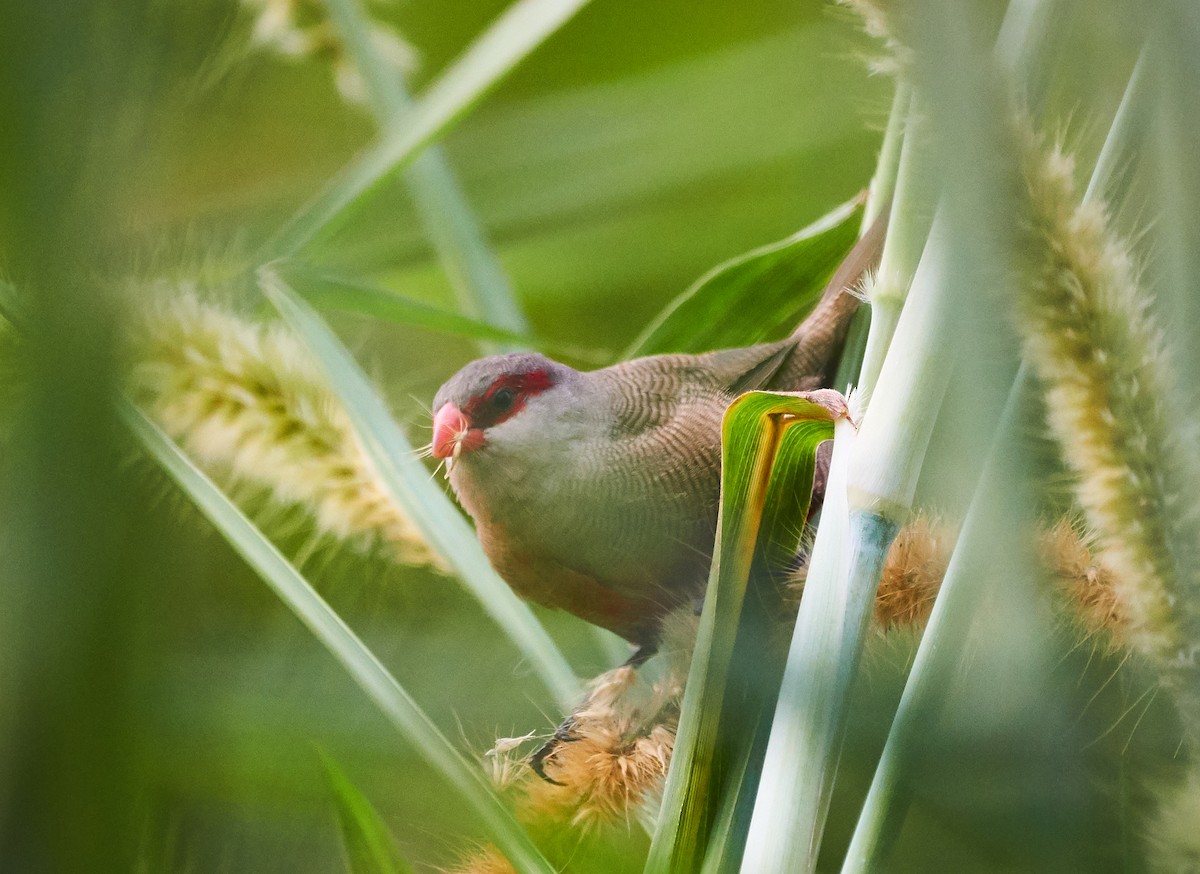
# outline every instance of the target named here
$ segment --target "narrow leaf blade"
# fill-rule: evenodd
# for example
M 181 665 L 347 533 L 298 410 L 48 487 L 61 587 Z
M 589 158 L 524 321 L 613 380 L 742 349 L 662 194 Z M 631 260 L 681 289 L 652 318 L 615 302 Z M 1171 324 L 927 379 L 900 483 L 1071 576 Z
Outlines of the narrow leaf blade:
M 599 351 L 552 343 L 487 322 L 457 313 L 441 309 L 404 297 L 386 289 L 333 273 L 296 264 L 289 264 L 279 271 L 305 300 L 319 309 L 341 311 L 388 321 L 397 324 L 466 338 L 485 343 L 496 343 L 514 347 L 539 349 L 544 352 L 594 364 L 605 363 L 611 356 Z
M 498 258 L 489 246 L 484 232 L 455 177 L 447 157 L 439 146 L 433 144 L 414 160 L 404 177 L 426 230 L 438 253 L 465 312 L 480 315 L 517 335 L 528 332 L 528 325 Z M 389 126 L 412 105 L 400 72 L 383 58 L 372 41 L 368 15 L 361 0 L 330 0 L 328 6 L 332 19 L 342 34 L 367 87 L 380 127 Z M 485 351 L 506 351 L 514 345 L 510 340 L 503 345 L 485 339 L 481 344 Z
M 841 399 L 834 391 L 795 395 L 751 392 L 734 402 L 724 416 L 722 498 L 717 545 L 663 804 L 646 871 L 656 874 L 699 871 L 707 859 L 706 869 L 720 870 L 722 863 L 711 861 L 739 855 L 754 789 L 744 785 L 757 779 L 757 760 L 766 744 L 758 723 L 773 706 L 782 659 L 775 673 L 764 665 L 763 636 L 772 621 L 778 620 L 779 582 L 769 573 L 785 546 L 782 531 L 791 530 L 790 554 L 794 554 L 810 501 L 817 447 L 832 436 L 836 410 L 817 402 L 825 397 Z
M 752 344 L 794 327 L 818 301 L 826 284 L 857 239 L 862 215 L 862 203 L 857 199 L 840 206 L 798 233 L 740 255 L 713 268 L 675 299 L 622 354 L 626 358 L 666 352 L 700 352 Z

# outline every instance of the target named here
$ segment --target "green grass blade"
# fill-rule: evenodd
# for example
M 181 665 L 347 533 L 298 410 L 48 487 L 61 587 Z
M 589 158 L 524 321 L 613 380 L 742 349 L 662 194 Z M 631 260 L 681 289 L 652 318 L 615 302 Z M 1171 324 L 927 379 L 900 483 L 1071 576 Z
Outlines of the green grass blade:
M 771 726 L 771 720 L 784 670 L 787 635 L 795 608 L 782 609 L 780 587 L 785 578 L 781 570 L 793 567 L 798 549 L 797 538 L 807 519 L 812 493 L 816 447 L 834 433 L 831 422 L 821 420 L 786 422 L 767 486 L 751 578 L 750 599 L 744 608 L 731 666 L 721 732 L 735 739 L 715 805 L 715 823 L 704 851 L 702 871 L 708 874 L 737 871 L 743 855 Z
M 663 310 L 621 356 L 627 358 L 666 352 L 698 352 L 752 344 L 791 330 L 816 303 L 828 281 L 856 240 L 863 210 L 859 200 L 845 203 L 792 236 L 747 252 L 711 269 Z
M 406 113 L 384 131 L 381 141 L 345 168 L 317 198 L 288 223 L 270 243 L 264 261 L 296 252 L 339 218 L 348 208 L 391 175 L 411 163 L 423 148 L 440 137 L 486 95 L 526 57 L 584 6 L 589 0 L 516 0 L 427 90 Z
M 1129 182 L 1128 176 L 1137 142 L 1152 122 L 1150 109 L 1152 105 L 1148 70 L 1147 50 L 1143 49 L 1138 58 L 1088 184 L 1084 197 L 1085 202 L 1101 197 L 1112 203 L 1121 203 Z
M 525 348 L 535 348 L 546 353 L 596 365 L 604 364 L 612 358 L 609 353 L 546 341 L 468 316 L 434 307 L 402 296 L 387 289 L 337 274 L 290 262 L 280 268 L 279 272 L 307 302 L 322 310 L 338 310 L 392 322 L 396 324 L 492 343 Z
M 328 0 L 325 4 L 331 20 L 362 78 L 370 105 L 381 125 L 386 126 L 406 108 L 408 100 L 399 71 L 396 66 L 385 61 L 373 44 L 370 26 L 370 18 L 362 0 Z
M 426 229 L 442 261 L 460 305 L 464 311 L 507 329 L 518 336 L 530 331 L 530 326 L 517 300 L 514 289 L 498 258 L 488 244 L 483 229 L 475 218 L 441 148 L 434 146 L 422 153 L 413 163 L 406 175 L 406 182 L 422 217 Z M 507 340 L 497 344 L 485 344 L 484 351 L 494 353 L 533 346 L 528 340 Z
M 121 415 L 136 437 L 233 547 L 336 658 L 377 707 L 475 813 L 497 845 L 520 870 L 550 874 L 551 868 L 484 779 L 480 770 L 462 756 L 365 645 L 277 549 L 221 491 L 161 430 L 129 403 L 121 403 Z
M 876 169 L 871 181 L 859 234 L 865 234 L 883 209 L 887 208 L 894 196 L 898 178 L 901 152 L 911 111 L 912 97 L 911 83 L 902 78 L 896 84 L 888 122 L 881 147 Z
M 972 624 L 989 591 L 983 584 L 998 559 L 1008 561 L 1022 549 L 1013 539 L 1027 538 L 1013 473 L 1018 468 L 1013 456 L 1020 437 L 1029 424 L 1029 413 L 1037 407 L 1029 368 L 1023 366 L 1013 387 L 996 438 L 974 496 L 917 653 L 842 869 L 843 874 L 863 874 L 884 869 L 887 855 L 901 827 L 911 795 L 910 777 L 917 762 L 909 750 L 932 730 L 959 669 Z
M 486 352 L 522 347 L 520 336 L 530 329 L 498 258 L 486 242 L 484 231 L 473 213 L 441 147 L 433 144 L 415 159 L 404 177 L 425 227 L 441 259 L 464 311 L 493 323 L 510 332 L 509 338 L 483 338 Z M 360 0 L 329 0 L 330 13 L 364 79 L 376 116 L 385 129 L 410 108 L 411 101 L 400 74 L 382 59 L 371 41 L 367 18 Z
M 832 437 L 837 406 L 826 407 L 805 396 L 752 392 L 736 400 L 726 413 L 723 425 L 722 499 L 717 544 L 671 766 L 646 872 L 698 872 L 705 863 L 713 870 L 725 870 L 729 858 L 736 864 L 743 836 L 766 735 L 760 729 L 773 705 L 782 666 L 781 658 L 773 671 L 766 641 L 772 625 L 778 626 L 780 602 L 778 579 L 771 574 L 793 558 L 810 501 L 817 445 Z
M 884 209 L 893 210 L 889 215 L 889 225 L 898 217 L 892 208 L 900 175 L 901 158 L 906 140 L 912 101 L 911 84 L 901 78 L 896 85 L 888 122 L 875 172 L 871 180 L 859 235 L 866 233 Z M 872 305 L 860 307 L 853 317 L 832 384 L 835 389 L 846 391 L 851 386 L 860 385 L 867 347 L 871 322 L 875 319 L 875 300 Z M 891 227 L 884 246 L 891 237 Z
M 432 548 L 453 568 L 481 605 L 529 659 L 532 666 L 563 707 L 572 705 L 580 693 L 579 683 L 572 670 L 528 606 L 519 599 L 491 567 L 472 530 L 424 466 L 353 357 L 320 317 L 271 270 L 263 270 L 259 278 L 263 292 L 308 346 L 342 400 L 365 451 L 397 505 L 403 509 Z
M 994 56 L 1016 85 L 1022 102 L 1032 116 L 1038 115 L 1043 107 L 1055 58 L 1051 50 L 1053 43 L 1052 35 L 1060 33 L 1067 24 L 1061 18 L 1058 0 L 1010 0 L 993 47 Z
M 413 869 L 399 856 L 392 835 L 378 812 L 368 799 L 353 783 L 334 759 L 322 751 L 318 751 L 332 794 L 348 870 L 352 874 L 413 874 Z

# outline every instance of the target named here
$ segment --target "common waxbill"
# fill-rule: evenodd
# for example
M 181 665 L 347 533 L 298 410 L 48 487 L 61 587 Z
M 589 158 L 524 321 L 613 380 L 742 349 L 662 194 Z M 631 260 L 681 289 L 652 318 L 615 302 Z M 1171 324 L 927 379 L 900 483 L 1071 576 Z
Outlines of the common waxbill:
M 449 480 L 463 507 L 473 517 L 482 546 L 497 572 L 524 598 L 549 607 L 560 608 L 610 630 L 645 649 L 652 649 L 664 614 L 702 593 L 711 560 L 719 496 L 722 412 L 739 393 L 754 389 L 807 391 L 827 385 L 858 300 L 848 289 L 876 258 L 883 234 L 882 220 L 865 234 L 832 278 L 816 308 L 791 336 L 780 341 L 702 354 L 667 354 L 635 359 L 586 373 L 531 352 L 487 357 L 468 364 L 440 388 L 434 399 L 432 455 L 446 461 Z

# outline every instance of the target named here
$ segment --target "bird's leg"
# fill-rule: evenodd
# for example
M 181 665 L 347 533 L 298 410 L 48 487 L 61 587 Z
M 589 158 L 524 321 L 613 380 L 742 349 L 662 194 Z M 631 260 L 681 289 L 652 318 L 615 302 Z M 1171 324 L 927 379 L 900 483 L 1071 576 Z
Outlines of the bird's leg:
M 658 642 L 656 640 L 651 642 L 640 645 L 626 661 L 621 666 L 637 669 L 658 652 Z

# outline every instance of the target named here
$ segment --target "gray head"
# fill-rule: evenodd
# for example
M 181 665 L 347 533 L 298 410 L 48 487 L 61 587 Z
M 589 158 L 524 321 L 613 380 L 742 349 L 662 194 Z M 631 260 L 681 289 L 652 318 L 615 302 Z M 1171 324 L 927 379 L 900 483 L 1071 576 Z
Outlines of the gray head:
M 488 445 L 497 434 L 496 429 L 515 433 L 529 429 L 515 427 L 532 410 L 542 419 L 553 413 L 553 397 L 571 393 L 582 376 L 578 371 L 536 353 L 514 353 L 480 359 L 466 365 L 439 389 L 433 402 L 434 420 L 433 453 L 435 457 L 456 459 Z

